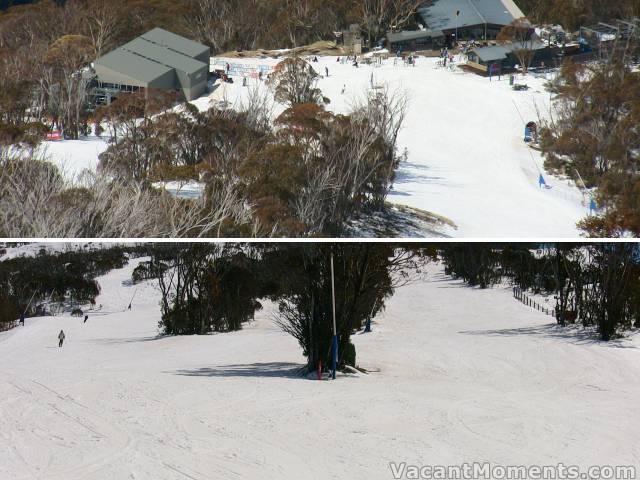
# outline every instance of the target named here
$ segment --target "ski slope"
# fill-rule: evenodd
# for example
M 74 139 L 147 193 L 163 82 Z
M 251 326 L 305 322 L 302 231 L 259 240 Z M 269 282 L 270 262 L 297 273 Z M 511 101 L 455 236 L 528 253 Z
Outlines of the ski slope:
M 507 76 L 493 81 L 473 74 L 436 67 L 437 58 L 419 58 L 415 67 L 394 64 L 393 57 L 378 66 L 361 64 L 359 68 L 337 62 L 337 57 L 318 57 L 319 61 L 312 64 L 321 76 L 319 87 L 331 101 L 327 109 L 344 114 L 359 99 L 363 99 L 375 87 L 385 86 L 408 97 L 408 109 L 404 127 L 399 136 L 399 150 L 408 152 L 408 160 L 401 165 L 389 201 L 430 212 L 450 219 L 457 227 L 443 227 L 441 233 L 448 236 L 470 238 L 579 237 L 576 223 L 588 214 L 588 207 L 580 191 L 570 182 L 553 177 L 545 172 L 541 155 L 523 144 L 524 123 L 549 115 L 551 99 L 544 86 L 547 79 L 530 75 L 516 80 L 532 87 L 528 92 L 515 92 L 510 88 Z M 43 149 L 53 162 L 62 166 L 69 178 L 78 178 L 83 169 L 96 170 L 98 155 L 107 148 L 106 138 L 90 137 L 79 141 L 47 142 Z M 237 106 L 246 101 L 252 86 L 259 84 L 266 92 L 266 88 L 258 79 L 248 79 L 248 87 L 243 87 L 241 78 L 236 77 L 233 84 L 216 84 L 213 92 L 191 102 L 199 108 L 208 109 L 212 103 L 223 102 Z M 259 65 L 274 67 L 280 59 L 236 59 L 215 58 L 214 61 L 254 68 Z M 549 188 L 539 188 L 539 174 L 544 176 Z M 200 190 L 189 186 L 187 196 Z M 283 106 L 277 106 L 275 113 L 282 111 Z M 329 68 L 329 77 L 325 77 L 325 68 Z M 180 190 L 174 184 L 170 190 Z
M 633 338 L 607 345 L 564 333 L 549 324 L 549 318 L 513 300 L 506 289 L 478 291 L 446 278 L 438 265 L 429 269 L 429 279 L 399 289 L 384 314 L 375 319 L 373 334 L 355 335 L 359 364 L 372 373 L 321 382 L 296 377 L 294 372 L 304 361 L 296 341 L 275 327 L 268 307 L 243 332 L 206 336 L 156 338 L 159 315 L 158 293 L 152 284 L 128 285 L 136 260 L 100 279 L 102 309 L 83 324 L 82 319 L 67 317 L 28 319 L 25 326 L 0 335 L 0 479 L 97 480 L 314 479 L 392 479 L 389 462 L 442 465 L 476 461 L 500 464 L 640 465 L 640 444 L 637 440 L 640 412 L 635 406 L 640 394 L 640 344 Z M 64 348 L 57 348 L 57 333 L 63 327 L 67 336 Z M 135 292 L 132 309 L 125 310 Z
M 572 183 L 551 176 L 544 169 L 544 160 L 540 153 L 527 147 L 523 141 L 525 123 L 548 117 L 551 106 L 550 94 L 543 88 L 548 78 L 531 75 L 517 77 L 517 83 L 527 83 L 531 90 L 518 93 L 510 88 L 508 77 L 490 80 L 458 69 L 452 71 L 436 66 L 438 58 L 418 58 L 416 66 L 404 66 L 401 60 L 395 66 L 393 58 L 387 59 L 379 66 L 361 64 L 358 68 L 337 61 L 337 57 L 318 57 L 318 63 L 311 63 L 321 77 L 318 86 L 331 102 L 326 108 L 337 113 L 346 113 L 355 102 L 365 97 L 374 88 L 385 88 L 406 95 L 408 102 L 407 116 L 398 140 L 399 151 L 408 150 L 408 160 L 401 165 L 389 201 L 432 212 L 450 219 L 457 225 L 457 229 L 445 229 L 442 233 L 455 237 L 495 238 L 502 237 L 579 237 L 576 223 L 589 213 L 582 194 Z M 242 81 L 236 78 L 233 85 L 224 84 L 211 97 L 233 103 L 245 102 L 250 88 L 242 87 Z M 278 59 L 239 59 L 225 59 L 232 65 L 277 65 Z M 550 188 L 540 188 L 538 181 L 541 173 Z M 208 105 L 207 98 L 194 101 L 202 109 Z M 259 81 L 249 79 L 249 87 Z M 329 76 L 325 77 L 325 68 L 329 68 Z

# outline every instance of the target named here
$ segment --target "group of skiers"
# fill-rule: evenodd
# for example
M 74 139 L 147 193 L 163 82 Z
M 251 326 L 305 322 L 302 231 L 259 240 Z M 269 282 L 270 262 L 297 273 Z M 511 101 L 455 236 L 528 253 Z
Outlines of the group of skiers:
M 63 345 L 66 335 L 63 329 L 61 329 L 58 335 L 59 345 L 60 349 Z M 20 316 L 19 321 L 19 325 L 25 326 L 25 313 L 23 312 Z M 89 318 L 89 315 L 85 314 L 83 324 L 86 324 Z M 131 311 L 132 304 L 130 303 L 127 308 L 127 310 Z

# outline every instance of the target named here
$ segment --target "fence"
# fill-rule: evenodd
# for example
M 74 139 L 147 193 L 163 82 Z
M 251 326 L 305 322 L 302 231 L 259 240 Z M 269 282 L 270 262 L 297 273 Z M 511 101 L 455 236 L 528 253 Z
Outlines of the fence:
M 542 305 L 530 297 L 522 290 L 516 287 L 513 287 L 513 294 L 514 298 L 518 300 L 524 304 L 537 310 L 547 315 L 549 315 L 555 318 L 555 309 L 550 309 Z
M 269 65 L 254 65 L 242 63 L 236 63 L 221 59 L 216 59 L 211 62 L 211 64 L 214 68 L 218 67 L 219 70 L 223 70 L 232 76 L 255 78 L 259 78 L 261 72 L 264 77 L 265 77 L 273 71 L 273 66 Z M 228 66 L 228 73 L 227 70 L 227 64 Z

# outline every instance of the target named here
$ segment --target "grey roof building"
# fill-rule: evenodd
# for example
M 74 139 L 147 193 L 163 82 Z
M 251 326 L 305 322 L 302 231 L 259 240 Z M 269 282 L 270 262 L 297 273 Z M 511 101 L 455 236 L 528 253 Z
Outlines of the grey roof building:
M 525 16 L 513 0 L 432 0 L 428 4 L 418 9 L 419 16 L 428 29 L 441 31 L 446 35 L 451 35 L 458 31 L 460 37 L 471 37 L 479 39 L 494 37 L 500 29 L 517 19 Z
M 187 100 L 195 99 L 206 92 L 210 58 L 209 48 L 198 43 L 159 28 L 155 28 L 139 37 L 98 59 L 93 63 L 99 85 L 104 88 L 110 88 L 115 91 L 129 91 L 141 88 L 156 88 L 164 90 L 177 90 L 182 92 Z
M 468 60 L 476 64 L 486 66 L 497 64 L 504 68 L 511 68 L 519 63 L 516 52 L 519 49 L 525 48 L 533 51 L 532 62 L 532 66 L 538 65 L 541 62 L 550 62 L 555 52 L 537 39 L 529 43 L 523 44 L 518 42 L 492 46 L 475 48 L 468 53 Z

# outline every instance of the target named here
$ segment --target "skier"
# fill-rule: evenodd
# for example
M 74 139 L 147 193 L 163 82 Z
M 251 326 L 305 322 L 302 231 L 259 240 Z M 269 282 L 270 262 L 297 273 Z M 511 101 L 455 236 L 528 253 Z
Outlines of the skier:
M 90 316 L 86 315 L 85 315 L 83 324 L 84 323 L 86 323 L 89 317 Z
M 247 78 L 245 77 L 243 77 L 243 87 L 246 87 L 247 85 Z
M 21 313 L 19 321 L 19 325 L 20 323 L 23 327 L 25 323 L 25 317 L 24 313 Z
M 329 70 L 327 66 L 325 66 L 325 71 L 326 77 L 329 77 Z
M 346 84 L 344 84 L 342 89 L 341 93 L 343 96 L 346 90 Z
M 58 336 L 59 342 L 59 348 L 63 346 L 63 343 L 66 336 L 63 330 L 61 330 Z
M 230 65 L 227 61 L 226 66 L 226 71 L 227 75 L 229 75 L 230 69 Z
M 130 303 L 128 306 L 128 310 L 131 311 L 132 304 Z

